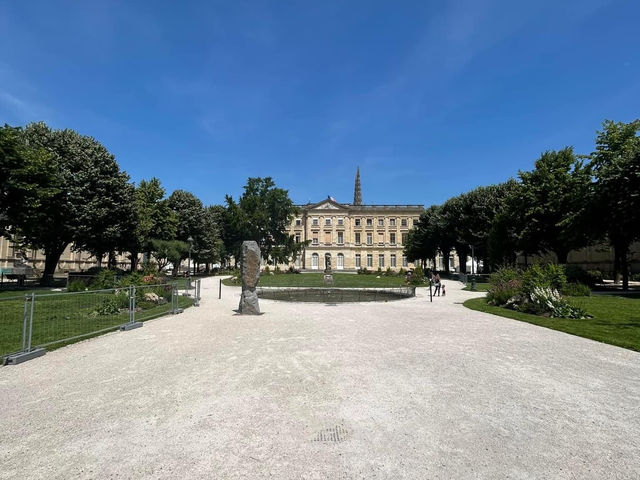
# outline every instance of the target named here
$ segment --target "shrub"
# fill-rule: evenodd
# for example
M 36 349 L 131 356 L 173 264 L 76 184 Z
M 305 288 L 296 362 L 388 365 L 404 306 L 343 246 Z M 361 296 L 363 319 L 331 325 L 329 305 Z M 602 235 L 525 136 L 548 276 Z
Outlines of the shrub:
M 562 294 L 568 296 L 591 296 L 591 290 L 588 286 L 581 283 L 569 283 L 562 289 Z
M 560 265 L 554 264 L 549 264 L 542 266 L 538 264 L 534 264 L 525 271 L 522 275 L 522 292 L 527 295 L 531 295 L 535 288 L 549 288 L 560 292 L 566 284 L 566 277 L 564 272 L 564 268 Z
M 114 315 L 120 313 L 120 307 L 117 300 L 114 295 L 114 298 L 109 298 L 105 299 L 97 306 L 95 310 L 90 313 L 91 316 L 95 316 Z
M 632 274 L 630 277 L 632 281 L 640 281 L 640 273 L 636 273 L 638 274 Z
M 158 269 L 156 264 L 151 262 L 147 260 L 147 261 L 143 262 L 141 268 L 143 276 L 154 275 L 158 273 Z
M 276 264 L 274 271 L 275 274 L 279 274 L 282 273 L 280 267 L 277 265 Z
M 590 270 L 586 272 L 589 278 L 587 282 L 588 285 L 595 286 L 596 283 L 603 283 L 604 277 L 603 273 L 601 271 L 597 270 Z
M 118 286 L 121 287 L 135 286 L 139 286 L 143 285 L 143 278 L 141 274 L 137 272 L 133 272 L 121 278 L 118 282 Z
M 385 272 L 385 276 L 392 277 L 390 276 L 394 276 L 394 273 L 391 267 L 387 267 L 386 271 Z
M 405 269 L 401 267 L 399 271 L 398 272 L 398 276 L 399 276 L 403 277 L 402 276 L 406 275 L 406 271 Z
M 504 305 L 521 291 L 522 285 L 521 273 L 516 269 L 508 267 L 504 267 L 491 274 L 489 281 L 491 285 L 489 288 L 487 296 L 487 300 L 490 304 L 497 305 Z
M 423 284 L 425 280 L 425 276 L 424 271 L 421 266 L 417 266 L 413 271 L 411 276 L 410 283 L 412 285 L 421 285 Z
M 270 270 L 270 269 L 269 265 L 265 265 L 264 270 L 263 268 L 263 273 L 265 274 L 269 274 Z
M 87 288 L 84 282 L 80 280 L 75 280 L 71 282 L 70 282 L 67 288 L 68 293 L 69 292 L 78 292 L 83 291 Z
M 115 287 L 117 282 L 118 273 L 114 270 L 102 269 L 97 274 L 94 279 L 90 282 L 89 287 L 90 290 L 96 290 L 111 289 Z

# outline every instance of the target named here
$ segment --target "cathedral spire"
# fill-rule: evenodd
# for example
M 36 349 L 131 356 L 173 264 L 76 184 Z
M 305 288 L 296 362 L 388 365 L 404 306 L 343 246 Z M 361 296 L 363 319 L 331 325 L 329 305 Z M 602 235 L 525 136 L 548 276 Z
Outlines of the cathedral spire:
M 355 180 L 354 197 L 353 205 L 362 205 L 362 198 L 361 185 L 360 178 L 359 165 L 357 168 Z

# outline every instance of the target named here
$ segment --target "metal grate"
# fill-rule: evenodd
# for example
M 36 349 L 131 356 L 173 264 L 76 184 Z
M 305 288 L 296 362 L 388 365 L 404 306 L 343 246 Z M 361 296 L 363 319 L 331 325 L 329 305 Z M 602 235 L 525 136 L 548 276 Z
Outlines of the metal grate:
M 334 443 L 338 443 L 343 442 L 348 437 L 349 431 L 342 425 L 338 425 L 333 427 L 323 429 L 318 432 L 313 439 L 314 442 Z

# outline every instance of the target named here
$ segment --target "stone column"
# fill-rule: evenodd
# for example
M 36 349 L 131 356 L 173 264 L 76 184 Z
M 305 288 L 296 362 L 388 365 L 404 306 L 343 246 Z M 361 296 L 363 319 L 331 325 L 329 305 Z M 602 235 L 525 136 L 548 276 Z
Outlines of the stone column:
M 256 290 L 260 274 L 260 250 L 256 241 L 244 241 L 242 245 L 241 270 L 242 282 L 242 292 L 239 307 L 239 313 L 247 315 L 259 315 L 260 313 L 258 298 Z

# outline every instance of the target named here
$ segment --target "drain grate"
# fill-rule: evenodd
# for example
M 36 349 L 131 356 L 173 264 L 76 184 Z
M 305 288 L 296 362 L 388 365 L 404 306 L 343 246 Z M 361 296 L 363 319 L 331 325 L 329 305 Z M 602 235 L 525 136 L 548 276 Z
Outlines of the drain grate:
M 333 427 L 323 429 L 318 432 L 313 439 L 314 442 L 337 443 L 343 442 L 348 437 L 349 431 L 342 425 L 338 425 Z

